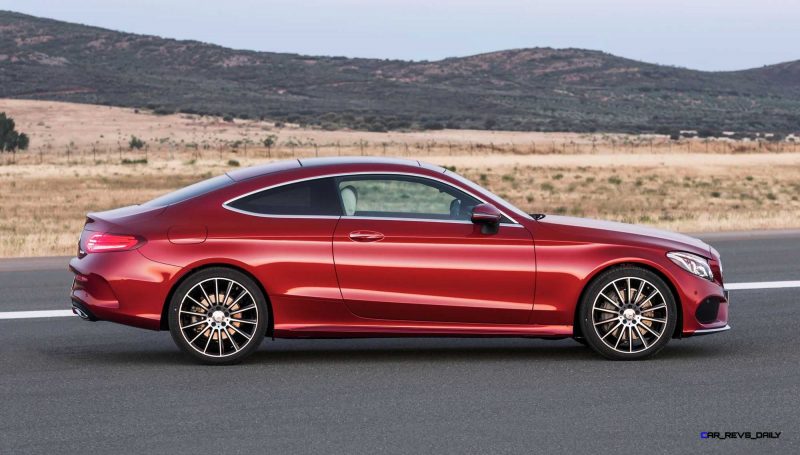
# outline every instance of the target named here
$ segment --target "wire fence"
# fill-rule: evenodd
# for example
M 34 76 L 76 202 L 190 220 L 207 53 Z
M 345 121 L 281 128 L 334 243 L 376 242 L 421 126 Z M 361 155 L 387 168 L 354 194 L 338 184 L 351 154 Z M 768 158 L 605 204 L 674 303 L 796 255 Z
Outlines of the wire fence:
M 568 154 L 683 153 L 795 153 L 800 151 L 800 144 L 797 140 L 771 141 L 765 140 L 689 139 L 672 140 L 660 137 L 629 137 L 621 140 L 551 141 L 534 141 L 527 143 L 508 143 L 449 141 L 359 141 L 317 143 L 313 141 L 295 139 L 277 140 L 270 146 L 250 141 L 219 141 L 199 143 L 175 143 L 168 141 L 143 141 L 138 148 L 126 143 L 98 143 L 78 146 L 71 144 L 62 147 L 49 144 L 32 147 L 28 150 L 15 153 L 3 153 L 2 165 L 27 164 L 88 165 L 95 164 L 145 164 L 157 161 L 216 161 L 228 163 L 242 159 L 250 161 L 318 157 L 349 156 L 386 156 L 419 158 L 427 156 L 479 156 L 499 154 L 526 155 Z

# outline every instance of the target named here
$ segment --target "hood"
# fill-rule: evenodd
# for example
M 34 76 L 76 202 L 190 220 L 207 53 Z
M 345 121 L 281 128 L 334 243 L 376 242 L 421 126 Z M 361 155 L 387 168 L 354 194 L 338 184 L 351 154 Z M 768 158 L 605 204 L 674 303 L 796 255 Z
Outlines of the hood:
M 600 240 L 612 242 L 619 241 L 642 243 L 671 249 L 687 251 L 707 257 L 713 257 L 714 255 L 710 246 L 701 240 L 682 234 L 664 230 L 624 223 L 583 218 L 552 215 L 548 215 L 537 223 L 559 230 L 568 229 L 579 236 L 594 241 Z M 620 238 L 620 234 L 626 236 L 624 239 Z

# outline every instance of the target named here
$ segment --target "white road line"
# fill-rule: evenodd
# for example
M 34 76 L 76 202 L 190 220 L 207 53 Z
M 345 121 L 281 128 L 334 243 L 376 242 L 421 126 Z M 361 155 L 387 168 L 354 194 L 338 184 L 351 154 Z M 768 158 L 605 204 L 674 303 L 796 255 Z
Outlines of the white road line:
M 742 290 L 772 289 L 787 288 L 800 288 L 800 280 L 794 281 L 753 282 L 733 283 L 726 284 L 725 289 L 729 291 Z M 23 319 L 42 318 L 63 317 L 74 316 L 71 310 L 42 310 L 38 311 L 22 311 L 0 312 L 0 320 L 7 319 Z
M 43 310 L 39 311 L 22 311 L 0 312 L 0 319 L 19 319 L 42 318 L 74 316 L 71 310 Z
M 764 289 L 791 288 L 795 288 L 800 287 L 800 281 L 774 281 L 770 282 L 755 282 L 733 283 L 725 284 L 725 290 L 741 290 Z

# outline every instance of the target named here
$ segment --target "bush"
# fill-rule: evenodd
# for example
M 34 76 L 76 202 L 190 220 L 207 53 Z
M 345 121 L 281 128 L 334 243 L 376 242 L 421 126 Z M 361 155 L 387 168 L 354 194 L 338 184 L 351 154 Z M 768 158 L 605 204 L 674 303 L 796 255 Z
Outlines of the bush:
M 233 167 L 239 167 L 240 165 L 239 161 L 238 160 L 230 159 L 232 160 L 228 160 L 227 165 Z
M 149 161 L 145 158 L 139 159 L 132 159 L 124 158 L 121 162 L 121 164 L 126 165 L 147 164 L 148 162 Z
M 277 144 L 277 140 L 278 138 L 275 134 L 271 134 L 264 138 L 262 142 L 265 147 L 269 149 L 270 149 Z
M 144 141 L 137 137 L 133 135 L 132 135 L 130 140 L 129 143 L 129 149 L 131 150 L 136 149 L 138 150 L 143 148 L 146 144 Z
M 29 137 L 24 133 L 17 131 L 14 119 L 7 117 L 5 113 L 0 113 L 0 152 L 15 152 L 18 150 L 26 150 L 29 145 Z

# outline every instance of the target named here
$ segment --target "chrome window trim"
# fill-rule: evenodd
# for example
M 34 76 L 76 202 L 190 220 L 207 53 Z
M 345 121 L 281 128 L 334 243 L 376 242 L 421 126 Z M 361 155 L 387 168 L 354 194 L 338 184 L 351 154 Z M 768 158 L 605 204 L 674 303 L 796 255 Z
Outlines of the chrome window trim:
M 446 223 L 455 224 L 466 224 L 470 225 L 475 224 L 471 221 L 467 220 L 451 220 L 427 218 L 410 218 L 388 217 L 353 216 L 342 215 L 341 219 L 351 219 L 378 220 L 413 222 L 417 221 L 426 222 Z M 500 227 L 521 228 L 524 226 L 518 224 L 502 223 Z
M 227 202 L 223 204 L 223 208 L 228 210 L 246 215 L 264 218 L 278 218 L 283 219 L 288 218 L 295 219 L 338 219 L 342 216 L 324 215 L 292 215 L 288 214 L 284 215 L 272 214 L 262 214 L 254 212 L 250 212 L 225 205 Z
M 339 216 L 319 215 L 296 215 L 262 214 L 247 211 L 231 207 L 230 204 L 242 198 L 264 191 L 306 181 L 328 178 L 352 176 L 375 175 L 395 175 L 408 176 L 435 181 L 448 186 L 452 189 L 468 194 L 483 203 L 487 203 L 485 199 L 473 191 L 458 187 L 444 180 L 435 177 L 407 172 L 387 171 L 370 171 L 368 172 L 351 172 L 327 174 L 297 179 L 257 189 L 230 199 L 222 203 L 222 207 L 230 211 L 253 216 L 269 218 L 298 218 L 321 219 L 332 219 L 339 218 Z M 418 218 L 386 217 L 367 217 L 342 215 L 341 218 L 356 219 L 365 219 L 407 221 L 431 221 L 451 223 L 473 223 L 466 220 L 449 220 Z M 523 227 L 517 221 L 502 210 L 498 208 L 502 215 L 509 219 L 512 223 L 501 223 L 502 226 Z

